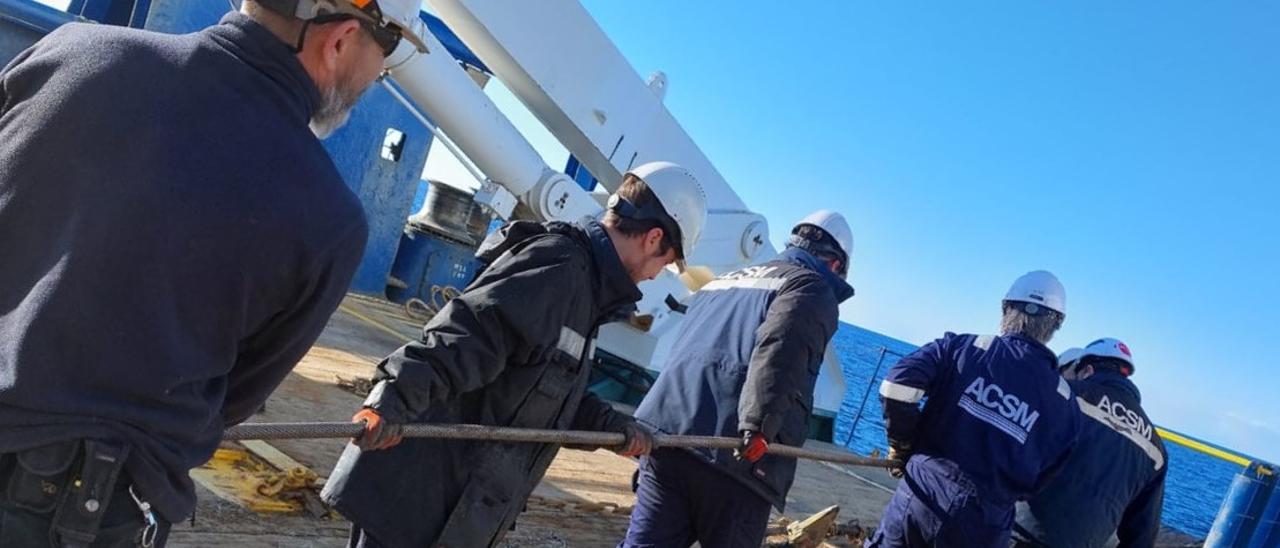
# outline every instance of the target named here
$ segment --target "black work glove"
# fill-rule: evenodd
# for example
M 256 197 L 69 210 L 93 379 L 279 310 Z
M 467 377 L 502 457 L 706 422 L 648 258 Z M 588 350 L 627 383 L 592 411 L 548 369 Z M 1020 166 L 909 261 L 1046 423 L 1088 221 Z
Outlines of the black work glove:
M 649 454 L 654 447 L 654 438 L 651 432 L 636 422 L 629 422 L 624 427 L 622 432 L 626 437 L 624 444 L 616 448 L 612 449 L 618 455 L 629 457 L 635 457 Z
M 910 447 L 901 445 L 891 445 L 887 459 L 899 463 L 895 466 L 891 466 L 888 470 L 893 478 L 900 479 L 905 475 L 905 466 L 911 455 Z

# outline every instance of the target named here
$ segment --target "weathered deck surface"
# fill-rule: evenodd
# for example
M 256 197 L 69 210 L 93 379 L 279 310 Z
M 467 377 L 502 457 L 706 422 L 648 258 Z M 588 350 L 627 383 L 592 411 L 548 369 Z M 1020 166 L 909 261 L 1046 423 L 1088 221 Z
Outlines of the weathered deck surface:
M 331 320 L 320 340 L 273 396 L 255 422 L 310 421 L 347 421 L 362 399 L 338 387 L 337 379 L 369 378 L 377 361 L 418 333 L 421 321 L 407 319 L 401 310 L 389 304 L 349 297 Z M 626 530 L 629 510 L 634 501 L 629 484 L 635 461 L 604 451 L 589 452 L 562 450 L 504 544 L 511 547 L 614 547 Z M 200 500 L 194 522 L 174 525 L 169 546 L 187 547 L 346 547 L 346 521 L 283 515 L 258 515 L 199 488 Z M 802 461 L 788 505 L 788 517 L 799 520 L 832 504 L 841 505 L 840 522 L 856 519 L 863 525 L 875 525 L 896 481 L 882 470 L 849 467 Z M 291 440 L 270 443 L 323 476 L 328 476 L 344 444 L 334 440 Z

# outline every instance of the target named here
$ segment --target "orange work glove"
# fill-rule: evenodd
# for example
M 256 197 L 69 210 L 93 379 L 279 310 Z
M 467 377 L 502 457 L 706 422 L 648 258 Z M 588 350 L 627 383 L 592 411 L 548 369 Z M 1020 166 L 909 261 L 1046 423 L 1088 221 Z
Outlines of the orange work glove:
M 364 423 L 364 432 L 358 437 L 351 441 L 365 451 L 386 449 L 397 445 L 402 439 L 400 426 L 388 424 L 378 412 L 371 408 L 363 408 L 353 416 L 352 422 L 359 423 Z

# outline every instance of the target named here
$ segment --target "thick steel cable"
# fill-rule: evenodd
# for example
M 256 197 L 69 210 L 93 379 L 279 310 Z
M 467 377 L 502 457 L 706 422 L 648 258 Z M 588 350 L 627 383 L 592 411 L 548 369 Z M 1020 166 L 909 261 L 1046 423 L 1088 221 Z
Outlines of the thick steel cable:
M 624 434 L 608 432 L 544 430 L 461 424 L 438 425 L 434 424 L 407 424 L 401 426 L 403 437 L 410 437 L 505 442 L 544 443 L 609 447 L 621 446 L 625 440 Z M 340 438 L 352 438 L 364 432 L 360 423 L 247 423 L 228 428 L 224 433 L 224 440 L 259 440 Z M 770 444 L 768 454 L 779 456 L 859 466 L 890 467 L 897 465 L 895 461 L 774 444 Z M 655 447 L 730 449 L 738 448 L 740 441 L 736 438 L 655 434 Z

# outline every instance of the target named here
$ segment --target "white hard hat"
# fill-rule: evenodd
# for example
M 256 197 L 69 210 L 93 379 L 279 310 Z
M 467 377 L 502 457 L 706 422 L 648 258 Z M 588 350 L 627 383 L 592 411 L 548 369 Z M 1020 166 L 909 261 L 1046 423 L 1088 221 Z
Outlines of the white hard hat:
M 384 17 L 394 21 L 403 21 L 418 20 L 421 9 L 421 0 L 346 0 L 354 5 L 359 6 L 370 3 L 377 4 Z
M 1128 364 L 1131 373 L 1135 367 L 1131 352 L 1125 343 L 1115 338 L 1102 338 L 1091 343 L 1084 348 L 1080 360 L 1089 357 L 1097 357 L 1118 359 Z
M 403 37 L 412 44 L 419 52 L 427 53 L 427 46 L 421 34 L 427 31 L 424 23 L 420 18 L 421 0 L 362 0 L 368 4 L 376 4 L 383 18 L 382 25 L 393 25 L 399 29 Z M 361 0 L 346 0 L 358 6 L 362 4 Z
M 656 197 L 666 215 L 675 222 L 680 236 L 677 253 L 680 258 L 676 263 L 679 270 L 683 271 L 685 267 L 685 260 L 692 255 L 702 233 L 707 217 L 707 200 L 706 193 L 692 173 L 683 167 L 673 163 L 664 161 L 644 163 L 626 173 L 642 180 Z
M 1068 349 L 1058 356 L 1058 367 L 1061 369 L 1072 365 L 1083 357 L 1085 349 L 1077 347 L 1073 347 Z
M 1065 315 L 1066 311 L 1065 289 L 1056 277 L 1048 271 L 1040 270 L 1030 272 L 1018 278 L 1013 284 L 1005 296 L 1004 301 L 1025 302 L 1041 306 Z M 1028 312 L 1035 313 L 1029 309 Z
M 427 52 L 427 47 L 422 35 L 427 30 L 419 17 L 420 0 L 257 0 L 258 4 L 275 12 L 307 21 L 335 14 L 346 14 L 370 24 L 375 39 L 388 55 L 394 50 L 400 38 L 407 40 L 420 52 Z
M 839 213 L 823 209 L 811 213 L 796 224 L 796 228 L 802 225 L 811 225 L 820 228 L 833 238 L 846 258 L 852 256 L 853 244 L 853 239 L 850 227 L 843 216 Z

